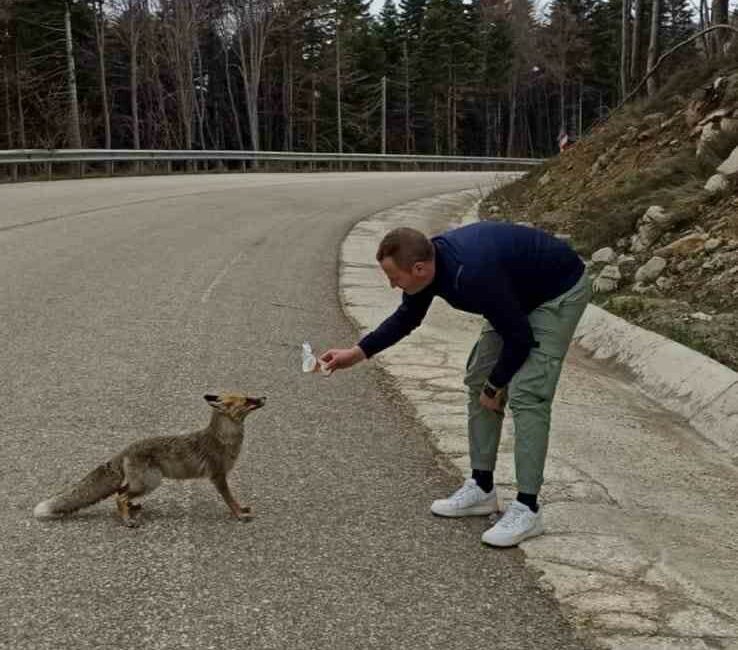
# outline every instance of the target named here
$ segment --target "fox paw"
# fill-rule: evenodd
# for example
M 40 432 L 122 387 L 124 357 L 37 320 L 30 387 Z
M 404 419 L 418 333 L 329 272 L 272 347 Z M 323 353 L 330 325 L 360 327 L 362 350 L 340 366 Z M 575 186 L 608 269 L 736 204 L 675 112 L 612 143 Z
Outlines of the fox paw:
M 253 519 L 254 515 L 250 506 L 242 506 L 239 511 L 233 514 L 240 520 L 248 520 Z

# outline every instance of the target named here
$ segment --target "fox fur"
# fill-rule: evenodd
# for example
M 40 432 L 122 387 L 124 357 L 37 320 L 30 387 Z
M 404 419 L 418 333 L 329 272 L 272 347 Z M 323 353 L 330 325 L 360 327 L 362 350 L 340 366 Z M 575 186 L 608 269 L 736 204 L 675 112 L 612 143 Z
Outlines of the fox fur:
M 162 478 L 181 479 L 209 478 L 236 518 L 245 519 L 252 517 L 251 509 L 240 505 L 231 493 L 227 481 L 227 476 L 239 456 L 244 436 L 244 419 L 249 413 L 264 406 L 266 397 L 252 398 L 242 394 L 225 393 L 218 395 L 205 395 L 205 399 L 212 408 L 211 422 L 204 429 L 184 435 L 160 436 L 150 437 L 133 443 L 86 475 L 83 479 L 68 489 L 39 503 L 34 510 L 34 516 L 40 519 L 58 518 L 94 504 L 115 494 L 117 509 L 124 523 L 130 526 L 136 525 L 136 516 L 141 507 L 132 501 L 152 491 L 161 483 Z

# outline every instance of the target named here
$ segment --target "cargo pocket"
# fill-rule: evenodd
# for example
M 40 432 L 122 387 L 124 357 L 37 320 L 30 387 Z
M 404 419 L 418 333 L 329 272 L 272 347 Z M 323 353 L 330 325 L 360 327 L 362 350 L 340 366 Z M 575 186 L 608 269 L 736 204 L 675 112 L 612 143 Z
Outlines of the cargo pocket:
M 540 404 L 542 402 L 551 401 L 554 395 L 560 374 L 563 358 L 544 352 L 539 349 L 533 349 L 526 361 L 510 382 L 510 403 L 511 407 Z

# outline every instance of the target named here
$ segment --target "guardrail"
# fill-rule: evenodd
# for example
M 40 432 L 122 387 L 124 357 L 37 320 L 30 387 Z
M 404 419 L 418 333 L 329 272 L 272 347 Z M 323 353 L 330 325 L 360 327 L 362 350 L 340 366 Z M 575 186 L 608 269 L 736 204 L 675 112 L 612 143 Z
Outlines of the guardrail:
M 0 165 L 11 166 L 11 176 L 17 181 L 19 165 L 44 165 L 49 179 L 55 164 L 78 164 L 77 175 L 85 175 L 86 166 L 104 164 L 109 175 L 113 173 L 115 163 L 135 163 L 139 168 L 141 163 L 166 163 L 168 172 L 172 172 L 175 163 L 185 163 L 191 170 L 193 164 L 204 162 L 205 170 L 209 169 L 209 163 L 216 162 L 222 169 L 225 163 L 241 162 L 241 171 L 246 171 L 246 163 L 263 170 L 269 163 L 288 163 L 293 166 L 298 163 L 309 163 L 312 170 L 327 162 L 330 169 L 352 170 L 357 165 L 366 165 L 366 169 L 371 169 L 372 164 L 383 169 L 410 166 L 414 169 L 429 166 L 436 169 L 479 167 L 509 168 L 518 169 L 538 165 L 544 159 L 522 158 L 391 154 L 287 152 L 230 150 L 137 150 L 103 149 L 20 149 L 0 151 Z

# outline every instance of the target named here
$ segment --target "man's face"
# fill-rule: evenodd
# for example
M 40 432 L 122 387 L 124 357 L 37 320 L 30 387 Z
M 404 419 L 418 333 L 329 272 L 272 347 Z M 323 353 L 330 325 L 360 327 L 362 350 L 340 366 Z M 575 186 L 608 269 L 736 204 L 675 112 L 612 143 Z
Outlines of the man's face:
M 380 261 L 380 265 L 388 279 L 392 288 L 400 288 L 406 293 L 411 295 L 419 292 L 431 284 L 434 276 L 434 261 L 417 262 L 408 270 L 404 270 L 397 265 L 392 257 L 385 257 Z

